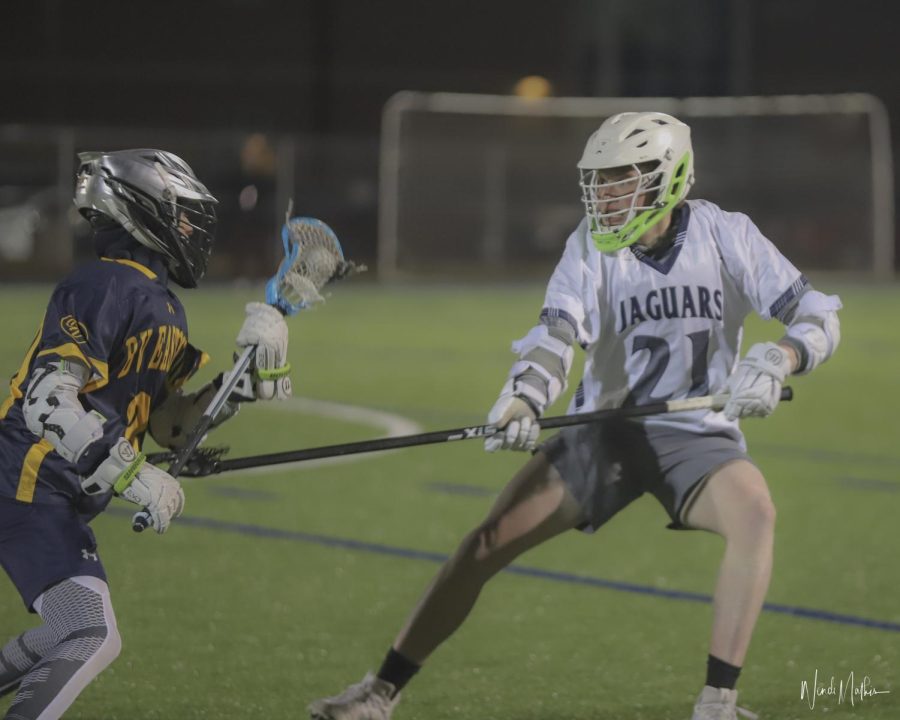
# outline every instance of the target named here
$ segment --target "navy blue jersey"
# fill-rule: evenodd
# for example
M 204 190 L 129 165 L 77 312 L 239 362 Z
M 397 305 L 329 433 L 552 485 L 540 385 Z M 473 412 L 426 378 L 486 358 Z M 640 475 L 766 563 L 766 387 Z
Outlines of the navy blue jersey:
M 80 267 L 59 283 L 52 294 L 41 327 L 10 383 L 10 395 L 0 406 L 0 495 L 28 503 L 92 503 L 82 494 L 79 477 L 90 473 L 105 458 L 112 443 L 123 435 L 139 450 L 152 412 L 207 359 L 189 344 L 184 308 L 160 276 L 134 260 L 103 258 Z M 22 411 L 22 399 L 35 369 L 62 358 L 77 360 L 91 368 L 91 378 L 78 397 L 87 411 L 96 410 L 106 419 L 103 438 L 89 447 L 76 468 L 55 452 L 49 442 L 35 436 L 27 428 Z M 94 507 L 84 510 L 93 516 L 109 500 L 107 496 L 93 501 Z

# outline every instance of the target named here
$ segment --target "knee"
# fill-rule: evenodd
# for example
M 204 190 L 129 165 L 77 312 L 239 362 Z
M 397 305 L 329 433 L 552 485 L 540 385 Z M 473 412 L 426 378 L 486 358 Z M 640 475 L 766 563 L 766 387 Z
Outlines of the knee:
M 122 641 L 118 628 L 116 616 L 112 604 L 108 587 L 104 581 L 91 577 L 81 577 L 73 579 L 84 598 L 92 598 L 96 601 L 89 604 L 93 607 L 80 618 L 80 624 L 93 624 L 96 628 L 101 642 L 94 655 L 94 659 L 98 672 L 113 662 L 120 654 L 122 647 Z
M 94 645 L 94 649 L 89 661 L 95 675 L 100 673 L 117 659 L 121 652 L 122 646 L 122 640 L 118 630 L 114 615 L 112 615 L 111 608 L 107 608 L 104 614 L 104 621 L 102 627 L 96 627 L 96 634 L 93 640 L 95 644 L 98 639 L 100 645 Z
M 776 508 L 771 498 L 768 493 L 757 493 L 752 498 L 748 504 L 748 513 L 751 525 L 756 528 L 759 528 L 761 532 L 770 533 L 774 531 L 776 520 Z
M 103 657 L 104 665 L 109 665 L 120 655 L 122 647 L 122 640 L 117 627 L 114 623 L 107 626 L 107 635 L 103 643 L 100 651 Z
M 740 505 L 740 510 L 729 540 L 733 539 L 756 545 L 763 544 L 770 544 L 774 536 L 776 520 L 776 510 L 771 498 L 767 492 L 756 491 L 748 494 Z
M 453 560 L 456 567 L 472 574 L 482 574 L 489 575 L 496 571 L 493 566 L 497 564 L 497 556 L 496 529 L 491 523 L 483 523 L 467 535 L 461 543 Z

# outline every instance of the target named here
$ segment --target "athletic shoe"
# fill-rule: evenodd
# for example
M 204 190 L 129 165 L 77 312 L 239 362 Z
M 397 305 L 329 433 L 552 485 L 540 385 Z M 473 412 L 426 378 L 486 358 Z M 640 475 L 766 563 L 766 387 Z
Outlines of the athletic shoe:
M 737 720 L 738 716 L 751 720 L 759 720 L 757 715 L 745 709 L 736 707 L 737 691 L 728 689 L 705 686 L 695 704 L 693 713 L 692 720 Z
M 389 720 L 396 704 L 399 700 L 400 694 L 395 694 L 395 688 L 392 684 L 377 677 L 369 672 L 361 682 L 351 685 L 338 695 L 314 701 L 308 708 L 312 720 Z

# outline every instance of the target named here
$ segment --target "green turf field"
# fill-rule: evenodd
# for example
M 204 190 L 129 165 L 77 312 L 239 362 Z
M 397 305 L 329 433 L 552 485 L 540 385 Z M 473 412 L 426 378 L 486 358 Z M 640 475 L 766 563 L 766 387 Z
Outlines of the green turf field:
M 82 694 L 67 718 L 187 719 L 304 718 L 307 701 L 339 690 L 378 665 L 400 624 L 445 555 L 481 516 L 523 456 L 486 454 L 477 441 L 404 450 L 343 462 L 186 481 L 187 515 L 166 536 L 132 534 L 124 502 L 94 522 L 125 646 L 119 659 Z M 766 720 L 821 718 L 900 719 L 900 476 L 900 439 L 897 422 L 900 291 L 896 286 L 838 285 L 816 284 L 843 295 L 843 343 L 837 356 L 811 376 L 791 379 L 798 396 L 769 419 L 744 422 L 752 454 L 767 476 L 779 513 L 776 561 L 770 592 L 740 683 L 740 701 Z M 410 686 L 395 715 L 398 720 L 491 719 L 542 720 L 687 720 L 704 678 L 710 605 L 664 592 L 711 593 L 722 546 L 714 535 L 665 531 L 666 516 L 653 499 L 644 497 L 593 537 L 572 532 L 520 558 L 516 567 L 537 571 L 501 574 L 488 586 L 469 620 Z M 295 396 L 384 411 L 430 430 L 482 422 L 513 360 L 508 341 L 527 332 L 540 308 L 543 287 L 382 288 L 351 283 L 337 288 L 326 306 L 291 319 Z M 323 417 L 297 406 L 249 406 L 210 439 L 231 444 L 233 456 L 365 439 L 386 432 L 359 418 Z M 244 302 L 258 296 L 259 289 L 214 288 L 184 293 L 194 342 L 214 355 L 201 380 L 228 365 Z M 49 287 L 0 288 L 3 312 L 0 367 L 14 373 L 38 324 Z M 818 671 L 820 683 L 867 677 L 882 694 L 864 699 L 821 697 L 811 710 L 799 690 Z M 0 574 L 0 644 L 32 622 L 7 578 Z M 750 325 L 748 341 L 778 336 L 780 325 Z

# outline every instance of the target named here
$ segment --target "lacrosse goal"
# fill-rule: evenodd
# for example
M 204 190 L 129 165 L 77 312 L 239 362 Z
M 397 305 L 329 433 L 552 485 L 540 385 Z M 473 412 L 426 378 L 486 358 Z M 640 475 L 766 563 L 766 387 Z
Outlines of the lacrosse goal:
M 378 277 L 389 279 L 434 272 L 467 277 L 513 275 L 520 277 L 529 267 L 546 274 L 558 257 L 566 237 L 581 219 L 576 164 L 588 136 L 611 114 L 627 110 L 667 112 L 692 125 L 697 183 L 690 196 L 709 199 L 727 210 L 746 212 L 789 258 L 805 270 L 834 270 L 890 278 L 894 268 L 893 173 L 888 119 L 883 104 L 872 96 L 861 94 L 800 96 L 701 98 L 553 98 L 531 101 L 509 96 L 402 92 L 389 99 L 383 114 L 380 172 Z

